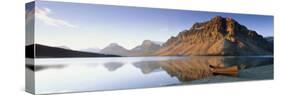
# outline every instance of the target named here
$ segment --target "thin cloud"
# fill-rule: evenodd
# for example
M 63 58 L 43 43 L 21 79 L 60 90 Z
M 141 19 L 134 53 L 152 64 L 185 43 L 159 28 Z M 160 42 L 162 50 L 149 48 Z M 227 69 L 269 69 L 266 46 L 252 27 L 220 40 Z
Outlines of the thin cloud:
M 66 21 L 60 19 L 54 18 L 49 16 L 50 12 L 51 14 L 52 12 L 51 10 L 47 8 L 43 8 L 35 7 L 35 18 L 36 18 L 42 21 L 46 24 L 53 26 L 61 27 L 62 26 L 73 28 L 78 27 Z

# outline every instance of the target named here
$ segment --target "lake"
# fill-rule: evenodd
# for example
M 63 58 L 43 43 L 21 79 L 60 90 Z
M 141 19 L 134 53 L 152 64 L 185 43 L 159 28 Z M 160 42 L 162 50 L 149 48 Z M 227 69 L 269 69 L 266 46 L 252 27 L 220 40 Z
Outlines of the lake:
M 165 57 L 114 57 L 92 58 L 39 58 L 35 59 L 35 70 L 27 69 L 30 71 L 35 72 L 35 92 L 41 94 L 54 92 L 59 93 L 67 92 L 86 91 L 110 90 L 123 89 L 138 88 L 153 87 L 177 85 L 182 85 L 206 83 L 226 82 L 250 80 L 256 80 L 273 79 L 273 56 L 255 56 L 239 57 L 229 56 L 225 57 L 217 56 L 185 57 L 173 56 L 169 56 Z M 219 75 L 215 75 L 210 72 L 210 64 L 215 65 L 228 67 L 233 66 L 238 66 L 240 70 L 236 76 Z

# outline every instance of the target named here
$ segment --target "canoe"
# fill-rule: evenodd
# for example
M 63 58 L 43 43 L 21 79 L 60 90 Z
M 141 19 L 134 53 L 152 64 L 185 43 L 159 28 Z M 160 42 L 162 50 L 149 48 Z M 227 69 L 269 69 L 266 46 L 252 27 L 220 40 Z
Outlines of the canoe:
M 218 68 L 211 68 L 211 71 L 214 73 L 212 74 L 219 75 L 225 75 L 236 76 L 238 72 L 239 71 L 238 66 L 234 66 L 230 67 Z

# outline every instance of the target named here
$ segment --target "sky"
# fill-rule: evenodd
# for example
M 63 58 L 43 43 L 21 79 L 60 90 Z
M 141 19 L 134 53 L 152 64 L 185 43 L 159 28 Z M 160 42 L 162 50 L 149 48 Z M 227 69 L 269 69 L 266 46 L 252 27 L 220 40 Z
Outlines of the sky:
M 206 12 L 201 11 L 179 10 L 148 8 L 135 7 L 115 6 L 91 4 L 67 3 L 59 2 L 41 1 L 37 0 L 35 6 L 30 6 L 26 8 L 27 12 L 34 12 L 35 16 L 35 43 L 53 46 L 66 46 L 72 49 L 77 49 L 75 50 L 90 48 L 103 48 L 107 46 L 111 43 L 116 43 L 128 49 L 131 49 L 140 44 L 145 40 L 150 40 L 164 42 L 172 36 L 176 36 L 180 32 L 191 27 L 194 23 L 199 22 L 207 21 L 216 16 L 231 17 L 249 29 L 254 30 L 259 34 L 265 36 L 273 36 L 273 16 L 259 15 L 254 15 L 236 14 L 228 13 Z

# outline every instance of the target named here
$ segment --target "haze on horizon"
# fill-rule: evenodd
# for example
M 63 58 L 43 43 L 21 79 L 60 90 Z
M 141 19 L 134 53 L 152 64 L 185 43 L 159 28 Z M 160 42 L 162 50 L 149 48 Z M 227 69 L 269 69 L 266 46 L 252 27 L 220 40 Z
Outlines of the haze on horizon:
M 257 15 L 234 14 L 226 13 L 205 12 L 182 10 L 159 9 L 153 8 L 142 8 L 134 7 L 114 6 L 90 4 L 66 3 L 42 1 L 36 1 L 35 12 L 35 43 L 53 46 L 66 46 L 72 49 L 80 49 L 91 48 L 93 47 L 102 49 L 111 43 L 116 43 L 128 49 L 131 49 L 140 44 L 145 40 L 148 40 L 164 42 L 172 36 L 176 36 L 180 32 L 191 27 L 195 23 L 209 20 L 215 16 L 231 17 L 249 29 L 254 30 L 265 37 L 269 36 L 273 36 L 273 16 Z M 34 8 L 28 7 L 26 12 L 32 12 Z

